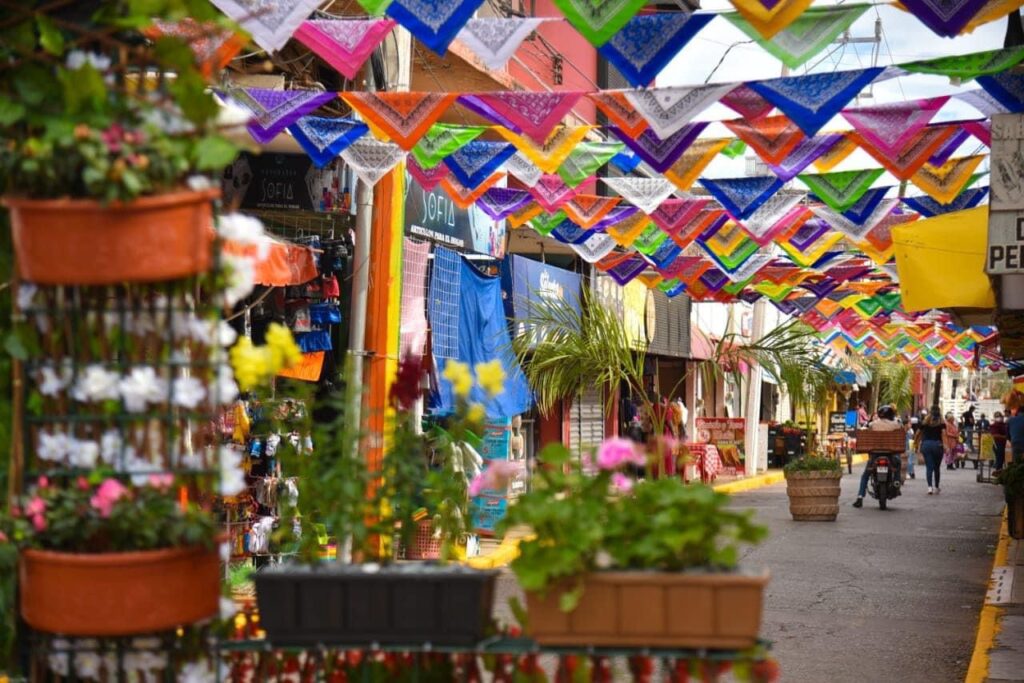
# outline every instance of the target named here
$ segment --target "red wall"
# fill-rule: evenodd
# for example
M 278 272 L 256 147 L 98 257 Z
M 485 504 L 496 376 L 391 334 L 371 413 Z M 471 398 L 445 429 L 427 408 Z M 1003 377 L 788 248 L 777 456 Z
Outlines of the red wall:
M 530 68 L 526 70 L 512 58 L 508 63 L 508 72 L 524 90 L 542 90 L 539 80 L 554 90 L 573 91 L 590 91 L 596 89 L 597 73 L 597 50 L 579 34 L 567 21 L 559 20 L 542 23 L 538 31 L 563 58 L 562 69 L 562 85 L 554 85 L 551 54 L 540 40 L 524 41 L 515 56 Z M 536 0 L 535 16 L 539 17 L 563 17 L 561 13 L 550 0 Z M 581 99 L 573 109 L 590 123 L 595 122 L 595 106 L 587 99 Z

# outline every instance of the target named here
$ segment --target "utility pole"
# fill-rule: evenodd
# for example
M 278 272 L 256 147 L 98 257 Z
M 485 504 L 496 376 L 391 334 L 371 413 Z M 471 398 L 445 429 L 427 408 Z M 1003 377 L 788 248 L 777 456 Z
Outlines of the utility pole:
M 756 475 L 758 468 L 759 428 L 760 424 L 762 369 L 759 364 L 753 364 L 749 369 L 747 392 L 744 447 L 745 459 L 745 472 L 747 476 Z M 751 337 L 751 343 L 757 343 L 763 335 L 764 327 L 765 301 L 762 297 L 754 303 Z

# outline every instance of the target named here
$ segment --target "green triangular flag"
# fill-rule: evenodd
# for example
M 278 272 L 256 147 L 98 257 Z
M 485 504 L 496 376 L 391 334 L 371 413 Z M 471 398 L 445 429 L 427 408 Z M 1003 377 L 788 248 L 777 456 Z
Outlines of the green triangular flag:
M 669 237 L 654 224 L 653 222 L 634 242 L 632 246 L 639 252 L 648 256 L 652 255 L 665 240 Z
M 647 0 L 554 0 L 555 4 L 577 31 L 595 47 L 599 47 L 608 41 L 628 23 L 631 18 L 647 5 Z
M 765 39 L 758 30 L 739 13 L 726 13 L 722 15 L 767 51 L 791 68 L 799 67 L 834 41 L 837 36 L 848 29 L 871 5 L 867 4 L 807 8 L 799 17 L 770 39 Z
M 818 198 L 835 211 L 842 212 L 853 206 L 868 190 L 873 183 L 886 171 L 882 168 L 837 172 L 822 174 L 801 174 L 797 177 L 807 185 Z
M 391 4 L 392 0 L 357 0 L 358 4 L 366 11 L 368 15 L 378 17 L 383 16 L 387 7 Z
M 592 142 L 586 141 L 579 144 L 557 170 L 558 174 L 567 186 L 574 188 L 592 176 L 614 156 L 625 149 L 625 144 L 617 142 Z
M 976 183 L 979 179 L 988 174 L 988 170 L 974 173 L 965 185 L 961 188 L 961 192 L 969 188 Z
M 729 143 L 720 153 L 729 158 L 735 159 L 743 155 L 747 148 L 746 143 L 741 140 L 737 139 Z
M 541 214 L 530 220 L 528 223 L 537 233 L 543 236 L 547 236 L 567 218 L 567 214 L 560 210 L 552 214 Z
M 962 82 L 971 80 L 979 76 L 999 73 L 1012 67 L 1024 60 L 1024 47 L 1013 47 L 1003 49 L 924 60 L 900 65 L 904 69 L 910 72 L 943 75 Z
M 855 305 L 856 307 L 869 317 L 872 316 L 882 308 L 882 303 L 878 302 L 877 297 L 873 297 L 858 301 Z
M 486 126 L 463 126 L 439 123 L 432 125 L 428 131 L 421 137 L 411 151 L 417 162 L 423 169 L 428 170 L 437 166 L 444 158 L 457 151 L 487 130 Z
M 676 278 L 671 278 L 673 279 L 664 280 L 657 285 L 657 288 L 661 291 L 666 293 L 670 292 L 680 285 L 681 281 Z
M 901 296 L 899 291 L 891 291 L 893 292 L 877 294 L 871 299 L 875 301 L 887 311 L 891 312 L 900 306 L 901 302 Z

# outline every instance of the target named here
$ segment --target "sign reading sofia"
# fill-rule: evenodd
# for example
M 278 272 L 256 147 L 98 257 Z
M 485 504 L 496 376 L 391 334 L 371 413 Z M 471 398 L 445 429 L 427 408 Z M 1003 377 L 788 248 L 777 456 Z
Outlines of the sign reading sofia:
M 440 187 L 427 192 L 407 172 L 405 187 L 405 234 L 411 237 L 428 240 L 462 252 L 470 252 L 500 258 L 504 255 L 506 224 L 505 220 L 495 221 L 483 211 L 472 205 L 468 210 L 459 208 Z
M 579 313 L 580 308 L 581 278 L 579 274 L 545 264 L 517 255 L 512 255 L 505 260 L 502 267 L 503 287 L 506 297 L 506 311 L 515 321 L 515 336 L 531 333 L 535 344 L 542 334 L 542 329 L 531 329 L 528 321 L 531 316 L 531 310 L 539 303 L 547 301 L 566 301 Z

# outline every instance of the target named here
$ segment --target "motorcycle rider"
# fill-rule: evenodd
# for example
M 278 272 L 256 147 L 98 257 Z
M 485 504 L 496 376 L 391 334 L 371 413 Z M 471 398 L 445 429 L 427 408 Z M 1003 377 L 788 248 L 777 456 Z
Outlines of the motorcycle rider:
M 868 429 L 872 431 L 892 431 L 902 429 L 902 426 L 896 418 L 896 411 L 894 407 L 889 405 L 879 408 L 877 415 L 878 417 L 868 425 Z M 871 467 L 876 456 L 873 452 L 869 457 L 869 461 L 862 474 L 857 497 L 852 507 L 859 508 L 863 507 L 863 499 L 867 493 L 867 489 L 870 477 Z M 900 460 L 898 456 L 895 460 L 898 464 Z

